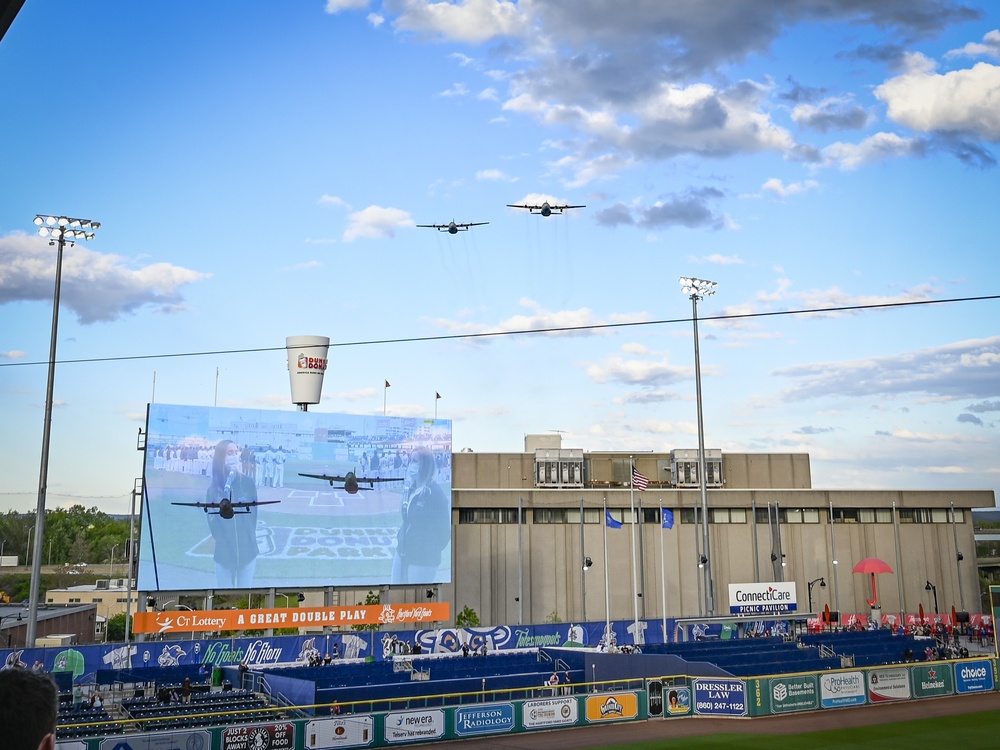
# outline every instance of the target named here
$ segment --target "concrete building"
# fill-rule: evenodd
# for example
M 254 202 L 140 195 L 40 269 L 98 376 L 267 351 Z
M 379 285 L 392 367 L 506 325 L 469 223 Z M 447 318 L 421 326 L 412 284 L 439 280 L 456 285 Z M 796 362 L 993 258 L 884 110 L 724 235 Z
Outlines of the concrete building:
M 848 614 L 869 612 L 870 576 L 851 572 L 856 564 L 869 556 L 883 559 L 895 572 L 876 576 L 882 613 L 934 612 L 933 585 L 940 611 L 982 612 L 971 509 L 995 506 L 993 490 L 845 490 L 812 488 L 809 454 L 745 454 L 706 449 L 708 548 L 704 550 L 697 450 L 676 450 L 669 453 L 588 452 L 561 447 L 558 435 L 526 436 L 524 453 L 456 453 L 453 457 L 454 582 L 436 594 L 452 602 L 456 613 L 468 606 L 476 610 L 484 624 L 559 621 L 648 618 L 675 617 L 729 614 L 729 584 L 794 580 L 800 612 L 830 610 Z M 646 491 L 630 491 L 631 465 L 650 480 Z M 673 529 L 662 528 L 663 508 L 673 513 Z M 621 528 L 605 528 L 605 507 Z M 398 591 L 392 597 L 422 594 Z
M 126 612 L 128 597 L 128 580 L 124 578 L 112 579 L 98 579 L 94 584 L 83 584 L 60 589 L 52 589 L 45 592 L 44 599 L 47 605 L 70 605 L 93 604 L 96 610 L 93 632 L 81 637 L 81 643 L 105 641 L 104 630 L 107 620 L 115 616 Z M 140 596 L 135 589 L 135 583 L 133 579 L 131 595 L 131 611 L 136 613 Z

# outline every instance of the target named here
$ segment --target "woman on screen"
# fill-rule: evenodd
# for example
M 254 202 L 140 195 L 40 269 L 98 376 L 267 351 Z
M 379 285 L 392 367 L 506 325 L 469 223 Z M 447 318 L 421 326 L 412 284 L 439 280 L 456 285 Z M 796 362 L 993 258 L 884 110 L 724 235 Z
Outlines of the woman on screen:
M 219 513 L 209 513 L 207 517 L 210 531 L 215 541 L 214 558 L 218 588 L 250 588 L 252 584 L 258 553 L 256 534 L 257 505 L 236 508 L 231 518 L 225 518 Z M 243 473 L 240 448 L 231 440 L 221 440 L 215 448 L 211 483 L 207 491 L 206 502 L 216 504 L 225 502 L 238 503 L 257 503 L 257 493 L 254 479 Z
M 397 545 L 393 561 L 391 584 L 416 584 L 437 582 L 435 577 L 441 562 L 441 555 L 451 536 L 451 516 L 449 498 L 435 479 L 437 467 L 433 453 L 427 448 L 421 447 L 413 451 L 408 464 L 401 506 L 402 522 L 397 535 Z

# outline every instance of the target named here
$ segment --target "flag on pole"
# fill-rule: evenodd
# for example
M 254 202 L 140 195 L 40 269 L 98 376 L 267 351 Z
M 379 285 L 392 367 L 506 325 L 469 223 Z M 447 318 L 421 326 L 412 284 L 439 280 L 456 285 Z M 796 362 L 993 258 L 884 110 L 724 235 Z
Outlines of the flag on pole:
M 385 388 L 391 387 L 389 381 L 385 380 Z
M 669 529 L 673 528 L 674 524 L 674 516 L 672 511 L 663 507 L 661 510 L 662 524 L 662 528 Z
M 648 478 L 637 471 L 633 464 L 631 477 L 632 481 L 632 486 L 636 489 L 642 491 L 646 490 L 649 482 Z
M 610 528 L 617 529 L 622 528 L 622 523 L 614 519 L 610 513 L 606 508 L 605 510 L 605 518 L 606 526 Z
M 436 392 L 436 400 L 438 400 L 442 398 L 440 393 L 438 392 Z

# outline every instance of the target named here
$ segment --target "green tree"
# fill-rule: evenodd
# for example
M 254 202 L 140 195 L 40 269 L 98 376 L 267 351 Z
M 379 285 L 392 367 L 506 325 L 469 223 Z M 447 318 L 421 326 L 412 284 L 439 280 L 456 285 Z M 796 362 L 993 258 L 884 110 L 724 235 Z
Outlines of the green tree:
M 456 628 L 472 627 L 477 627 L 481 624 L 480 619 L 476 611 L 468 606 L 467 606 L 456 616 L 455 625 Z
M 106 624 L 107 632 L 107 636 L 106 640 L 110 642 L 122 642 L 125 640 L 126 626 L 126 613 L 120 613 L 108 619 Z
M 373 591 L 369 590 L 366 596 L 364 604 L 367 605 L 377 605 L 381 603 L 380 594 Z M 370 624 L 362 624 L 352 626 L 355 631 L 374 631 L 379 630 L 380 626 L 377 622 Z

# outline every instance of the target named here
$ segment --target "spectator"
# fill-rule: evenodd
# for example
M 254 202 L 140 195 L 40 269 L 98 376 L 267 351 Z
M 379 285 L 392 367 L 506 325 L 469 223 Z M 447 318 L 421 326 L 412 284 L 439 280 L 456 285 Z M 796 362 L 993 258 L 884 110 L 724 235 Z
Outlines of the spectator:
M 3 729 L 3 747 L 7 750 L 53 750 L 55 746 L 55 731 L 58 703 L 57 687 L 50 676 L 21 669 L 0 669 L 0 725 Z
M 73 710 L 77 711 L 82 709 L 84 704 L 83 693 L 81 686 L 75 685 L 72 692 L 73 704 Z
M 185 677 L 181 690 L 182 701 L 185 703 L 190 703 L 191 701 L 192 687 L 190 678 Z

